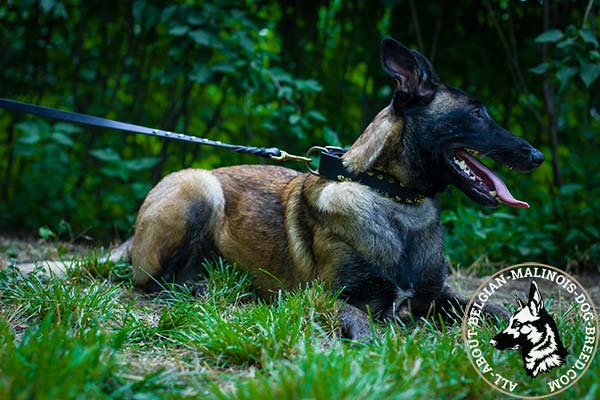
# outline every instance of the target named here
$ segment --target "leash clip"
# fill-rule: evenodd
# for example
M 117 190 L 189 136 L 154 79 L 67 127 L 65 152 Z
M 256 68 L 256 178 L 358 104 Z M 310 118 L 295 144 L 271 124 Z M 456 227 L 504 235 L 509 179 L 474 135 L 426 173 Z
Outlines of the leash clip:
M 305 157 L 305 163 L 308 171 L 312 174 L 318 176 L 322 176 L 317 169 L 312 169 L 311 164 L 312 160 L 311 155 L 318 152 L 319 155 L 324 152 L 329 153 L 338 153 L 342 154 L 345 152 L 342 148 L 334 146 L 324 146 L 326 147 L 318 146 L 313 146 L 307 150 Z
M 311 158 L 295 155 L 285 152 L 287 151 L 280 150 L 280 155 L 278 156 L 271 156 L 271 159 L 277 161 L 285 162 L 286 161 L 291 161 L 310 163 L 313 160 Z
M 311 155 L 318 152 L 319 156 L 323 151 L 327 151 L 328 150 L 324 147 L 320 146 L 313 146 L 308 149 L 305 156 L 306 156 L 307 160 L 305 163 L 307 170 L 312 174 L 318 176 L 320 176 L 318 169 L 313 169 L 311 166 L 312 161 Z

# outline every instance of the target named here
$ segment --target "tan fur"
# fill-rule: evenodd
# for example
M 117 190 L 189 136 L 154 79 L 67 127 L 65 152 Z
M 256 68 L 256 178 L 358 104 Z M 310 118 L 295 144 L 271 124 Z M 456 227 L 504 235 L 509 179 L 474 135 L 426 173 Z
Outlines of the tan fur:
M 378 113 L 374 120 L 370 123 L 362 134 L 343 157 L 345 166 L 350 170 L 358 173 L 366 171 L 376 166 L 377 162 L 381 159 L 382 153 L 394 142 L 398 142 L 403 126 L 403 121 L 393 113 L 391 106 L 388 106 Z
M 217 232 L 216 245 L 218 252 L 226 259 L 233 262 L 254 275 L 262 295 L 279 286 L 270 274 L 283 282 L 289 282 L 293 274 L 291 258 L 288 254 L 283 210 L 285 199 L 282 195 L 287 184 L 299 174 L 295 171 L 277 167 L 258 166 L 238 166 L 219 169 L 212 171 L 222 184 L 226 204 L 223 221 Z
M 368 210 L 374 208 L 389 209 L 390 214 L 395 213 L 408 220 L 417 230 L 434 222 L 437 216 L 434 205 L 431 199 L 427 199 L 419 206 L 400 204 L 377 194 L 367 187 L 358 183 L 346 182 L 340 183 L 320 179 L 315 188 L 306 192 L 307 199 L 320 211 L 330 216 L 336 223 L 332 223 L 327 226 L 329 232 L 337 237 L 351 237 L 360 238 L 352 247 L 366 258 L 377 261 L 381 265 L 394 265 L 402 254 L 402 248 L 398 248 L 392 238 L 395 233 L 382 229 L 385 225 L 372 220 L 370 215 L 366 213 L 356 213 L 356 210 Z
M 292 261 L 296 268 L 297 279 L 300 281 L 308 281 L 313 277 L 313 273 L 316 269 L 316 260 L 311 248 L 311 240 L 306 228 L 306 211 L 302 206 L 301 195 L 302 197 L 302 185 L 307 177 L 301 177 L 288 184 L 284 192 L 285 210 L 285 222 L 286 238 L 289 245 L 289 251 Z
M 450 110 L 454 109 L 458 109 L 464 106 L 464 104 L 456 98 L 445 88 L 437 91 L 431 102 L 428 106 L 426 111 L 430 114 L 437 114 L 446 113 Z
M 169 175 L 159 182 L 149 193 L 140 209 L 135 227 L 135 234 L 130 253 L 133 266 L 133 280 L 136 285 L 143 285 L 149 282 L 152 276 L 156 276 L 160 270 L 161 264 L 177 250 L 185 233 L 187 206 L 193 201 L 199 198 L 204 198 L 214 206 L 214 211 L 211 220 L 206 222 L 214 227 L 221 221 L 224 205 L 224 198 L 220 182 L 209 172 L 200 170 L 186 169 Z
M 214 245 L 221 256 L 253 275 L 260 296 L 267 297 L 281 288 L 292 288 L 316 278 L 333 284 L 339 262 L 348 252 L 357 251 L 366 258 L 384 265 L 395 265 L 402 252 L 385 226 L 355 211 L 378 207 L 387 208 L 401 216 L 405 214 L 417 228 L 434 222 L 437 215 L 431 199 L 418 206 L 406 206 L 380 196 L 366 186 L 351 182 L 341 183 L 279 167 L 251 165 L 222 168 L 211 171 L 185 170 L 167 176 L 150 192 L 139 212 L 134 239 L 130 252 L 134 269 L 134 283 L 139 286 L 147 284 L 152 276 L 158 277 L 161 270 L 161 263 L 173 255 L 181 245 L 186 231 L 186 210 L 191 202 L 200 198 L 215 206 L 216 211 L 207 223 L 214 234 Z M 387 106 L 377 116 L 346 155 L 345 160 L 355 171 L 363 171 L 383 161 L 392 149 L 389 143 L 398 142 L 403 122 Z

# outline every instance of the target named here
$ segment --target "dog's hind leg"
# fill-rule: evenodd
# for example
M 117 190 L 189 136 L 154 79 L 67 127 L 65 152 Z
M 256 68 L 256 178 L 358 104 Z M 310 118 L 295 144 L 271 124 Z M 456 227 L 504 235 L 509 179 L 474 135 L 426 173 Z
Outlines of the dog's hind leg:
M 215 226 L 222 221 L 224 198 L 221 186 L 217 178 L 208 171 L 188 169 L 168 175 L 151 190 L 141 207 L 137 218 L 134 237 L 130 252 L 133 269 L 133 281 L 135 285 L 149 291 L 161 290 L 163 281 L 180 283 L 188 279 L 201 270 L 203 261 L 215 253 Z
M 441 315 L 453 321 L 461 321 L 464 315 L 467 306 L 470 300 L 468 297 L 460 295 L 456 290 L 446 283 L 440 295 L 435 301 L 436 311 L 441 313 Z M 510 317 L 510 313 L 503 307 L 497 304 L 492 303 L 488 303 L 483 307 L 483 312 L 488 315 L 494 317 L 507 321 Z

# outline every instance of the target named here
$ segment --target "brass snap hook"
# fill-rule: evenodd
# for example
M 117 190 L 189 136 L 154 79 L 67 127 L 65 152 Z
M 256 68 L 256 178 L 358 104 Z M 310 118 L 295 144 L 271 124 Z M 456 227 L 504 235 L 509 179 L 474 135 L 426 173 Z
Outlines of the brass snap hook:
M 311 162 L 312 160 L 310 158 L 291 154 L 286 152 L 287 151 L 280 150 L 280 155 L 278 156 L 271 156 L 271 159 L 277 161 L 285 162 L 286 161 L 296 161 Z

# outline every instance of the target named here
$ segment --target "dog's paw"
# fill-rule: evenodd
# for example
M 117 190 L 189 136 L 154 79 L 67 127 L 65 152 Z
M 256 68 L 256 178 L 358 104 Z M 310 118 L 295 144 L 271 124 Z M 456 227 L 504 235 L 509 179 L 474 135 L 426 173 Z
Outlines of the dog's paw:
M 208 294 L 209 289 L 208 284 L 204 283 L 199 283 L 195 285 L 194 285 L 192 289 L 192 295 L 197 298 L 203 297 Z
M 358 341 L 368 341 L 372 340 L 372 331 L 369 323 L 362 321 L 349 321 L 347 320 L 342 322 L 342 337 L 348 339 Z
M 351 305 L 345 304 L 340 312 L 339 317 L 341 324 L 341 334 L 343 338 L 358 341 L 369 341 L 373 339 L 373 330 L 370 323 L 370 318 L 366 313 Z

